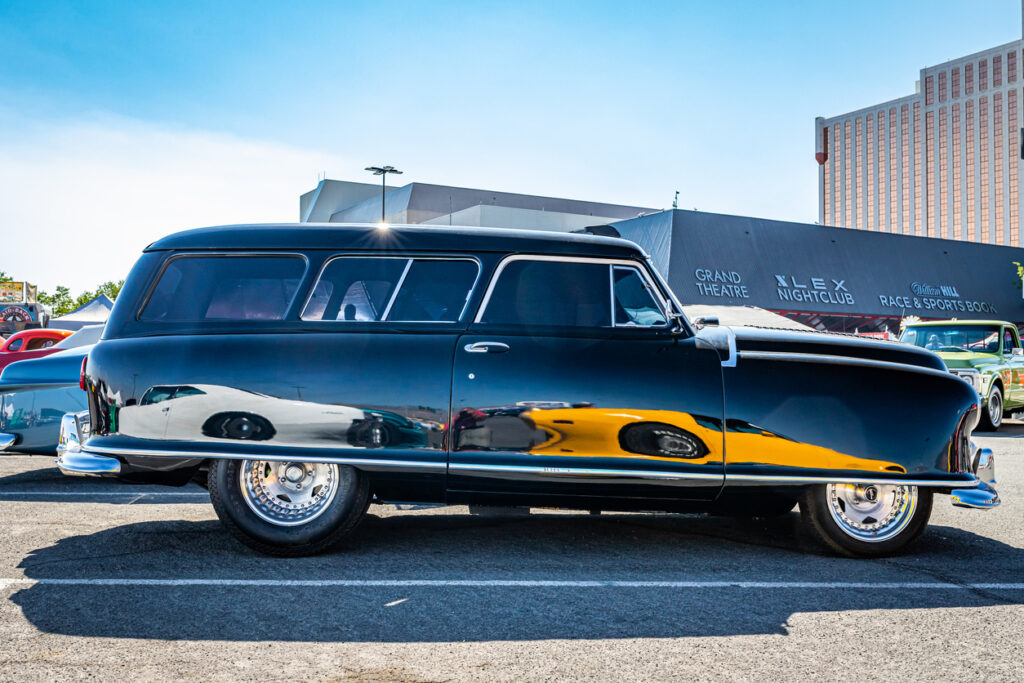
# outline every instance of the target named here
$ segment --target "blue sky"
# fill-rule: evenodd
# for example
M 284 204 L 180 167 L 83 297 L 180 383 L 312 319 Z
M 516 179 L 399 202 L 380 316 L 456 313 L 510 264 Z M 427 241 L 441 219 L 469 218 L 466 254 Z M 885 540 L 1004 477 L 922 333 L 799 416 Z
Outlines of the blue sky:
M 910 94 L 920 68 L 1020 38 L 1021 3 L 998 0 L 980 3 L 938 1 L 577 3 L 541 2 L 37 2 L 0 1 L 0 227 L 6 244 L 0 269 L 50 288 L 61 282 L 80 289 L 123 276 L 146 243 L 175 229 L 225 222 L 296 219 L 299 194 L 314 187 L 318 172 L 339 179 L 364 179 L 363 166 L 388 162 L 406 171 L 403 179 L 661 207 L 668 207 L 676 189 L 685 208 L 804 221 L 816 219 L 816 171 L 813 159 L 813 119 Z M 39 243 L 66 245 L 82 259 L 62 258 Z

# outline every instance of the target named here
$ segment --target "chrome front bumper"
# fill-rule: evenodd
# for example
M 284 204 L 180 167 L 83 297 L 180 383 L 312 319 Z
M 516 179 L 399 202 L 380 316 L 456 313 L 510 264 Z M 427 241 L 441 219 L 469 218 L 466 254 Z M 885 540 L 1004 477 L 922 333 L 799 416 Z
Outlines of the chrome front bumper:
M 1001 503 L 996 489 L 991 485 L 995 483 L 994 458 L 992 450 L 987 448 L 978 448 L 972 462 L 972 469 L 979 480 L 979 484 L 971 488 L 952 490 L 950 494 L 951 503 L 955 506 L 976 509 L 992 509 Z
M 90 435 L 89 411 L 84 411 L 79 413 L 69 413 L 64 415 L 61 422 L 56 464 L 63 474 L 71 476 L 116 476 L 120 471 L 120 462 L 116 459 L 83 451 L 81 445 Z

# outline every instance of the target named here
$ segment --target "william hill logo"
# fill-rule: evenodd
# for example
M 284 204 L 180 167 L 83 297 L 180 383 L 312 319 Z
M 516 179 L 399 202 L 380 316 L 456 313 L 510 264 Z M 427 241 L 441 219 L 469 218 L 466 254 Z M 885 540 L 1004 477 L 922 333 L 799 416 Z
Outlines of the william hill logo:
M 960 295 L 954 286 L 946 285 L 939 285 L 939 286 L 915 282 L 911 284 L 911 289 L 914 294 L 918 296 L 936 296 L 952 298 L 960 298 Z

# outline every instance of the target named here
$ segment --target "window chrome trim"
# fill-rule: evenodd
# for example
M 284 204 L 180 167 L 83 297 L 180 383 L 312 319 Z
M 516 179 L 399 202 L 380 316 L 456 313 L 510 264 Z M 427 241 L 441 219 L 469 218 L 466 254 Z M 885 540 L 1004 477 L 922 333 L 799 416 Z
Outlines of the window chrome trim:
M 896 371 L 913 372 L 943 377 L 951 377 L 951 372 L 925 367 L 895 362 L 825 354 L 765 351 L 739 351 L 738 356 L 743 359 L 754 360 L 782 361 L 854 366 L 859 367 L 870 367 Z
M 641 266 L 647 262 L 624 259 L 615 259 L 596 257 L 581 257 L 535 254 L 515 254 L 504 257 L 492 275 L 473 321 L 474 325 L 483 323 L 482 319 L 497 284 L 506 266 L 510 263 L 517 261 L 551 262 L 562 263 L 584 263 L 608 266 L 609 272 L 610 298 L 610 315 L 611 327 L 598 329 L 632 328 L 641 329 L 666 329 L 670 326 L 667 302 L 660 296 L 655 296 L 655 302 L 661 309 L 662 314 L 666 317 L 666 324 L 657 326 L 615 325 L 613 267 L 618 266 L 636 269 L 652 293 L 660 291 L 654 284 L 651 273 Z
M 469 303 L 479 283 L 483 269 L 478 258 L 468 255 L 415 255 L 386 255 L 369 252 L 367 253 L 345 253 L 333 255 L 327 258 L 321 266 L 307 294 L 298 317 L 299 322 L 314 323 L 341 323 L 378 324 L 386 322 L 401 324 L 429 324 L 452 325 L 462 322 L 466 314 Z M 472 283 L 466 294 L 465 301 L 457 319 L 453 321 L 421 321 L 403 320 L 397 321 L 384 319 L 376 321 L 354 321 L 302 318 L 327 267 L 336 260 L 345 258 L 382 259 L 405 260 L 409 262 L 398 284 L 404 284 L 405 277 L 413 261 L 463 261 L 475 264 L 477 271 Z M 401 288 L 397 286 L 385 311 L 385 315 L 390 314 L 390 309 Z
M 181 459 L 203 459 L 207 458 L 241 460 L 250 460 L 255 459 L 278 462 L 291 462 L 297 459 L 295 455 L 281 455 L 269 453 L 253 453 L 243 454 L 213 450 L 193 451 L 179 451 L 155 449 L 145 449 L 86 445 L 81 452 L 117 456 L 138 456 Z M 446 470 L 446 462 L 360 458 L 356 457 L 310 456 L 301 456 L 301 462 L 354 465 L 361 465 L 374 467 L 432 469 L 442 473 Z
M 609 268 L 612 323 L 612 327 L 616 328 L 639 329 L 665 329 L 671 325 L 671 317 L 668 312 L 669 307 L 660 298 L 657 294 L 657 290 L 648 276 L 639 265 L 624 266 L 617 264 L 611 264 Z M 645 289 L 661 312 L 665 322 L 657 325 L 617 324 L 615 314 L 616 310 L 615 281 L 615 269 L 631 270 L 637 273 L 641 279 Z
M 407 276 L 414 260 L 410 258 L 407 261 L 402 273 L 388 302 L 379 320 L 381 322 L 387 321 L 389 315 L 400 291 L 405 282 Z
M 257 322 L 272 323 L 287 320 L 287 315 L 299 294 L 299 289 L 309 272 L 310 260 L 304 252 L 268 251 L 188 251 L 174 253 L 163 261 L 157 274 L 150 284 L 133 318 L 133 322 L 168 325 L 178 324 L 225 323 L 248 323 Z M 166 270 L 172 262 L 185 258 L 198 258 L 237 257 L 280 257 L 301 258 L 304 264 L 304 268 L 295 291 L 282 317 L 273 319 L 255 321 L 242 319 L 224 320 L 172 321 L 142 320 L 141 316 L 148 305 Z

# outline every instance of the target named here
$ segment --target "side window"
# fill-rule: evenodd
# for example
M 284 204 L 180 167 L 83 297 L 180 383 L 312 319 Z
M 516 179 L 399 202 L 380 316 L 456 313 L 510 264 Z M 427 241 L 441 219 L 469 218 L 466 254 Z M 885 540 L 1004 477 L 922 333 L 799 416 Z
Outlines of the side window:
M 458 322 L 477 276 L 478 266 L 475 261 L 452 259 L 419 259 L 372 257 L 339 257 L 332 260 L 324 270 L 301 316 L 303 320 L 434 322 Z
M 1016 345 L 1013 333 L 1010 329 L 1004 327 L 1003 338 L 1003 353 L 1009 354 Z
M 470 261 L 442 260 L 414 260 L 387 316 L 387 320 L 402 321 L 457 322 L 461 317 L 478 272 L 477 263 Z
M 155 387 L 150 387 L 144 394 L 140 401 L 140 405 L 150 405 L 162 402 L 171 398 L 176 387 L 157 386 Z
M 306 268 L 305 260 L 301 256 L 283 255 L 197 256 L 177 257 L 167 265 L 139 317 L 140 321 L 165 322 L 190 322 L 280 320 L 284 318 Z
M 16 351 L 20 350 L 24 342 L 24 338 L 19 338 L 11 342 L 7 350 L 10 351 Z
M 663 326 L 667 324 L 667 319 L 657 302 L 648 284 L 635 267 L 613 266 L 612 271 L 613 275 L 614 295 L 613 305 L 616 326 Z
M 341 257 L 328 263 L 301 315 L 302 320 L 378 321 L 382 319 L 392 295 L 409 264 L 409 259 Z
M 609 327 L 611 323 L 609 265 L 598 263 L 517 260 L 506 263 L 500 274 L 480 319 L 484 323 L 535 326 L 587 327 Z

